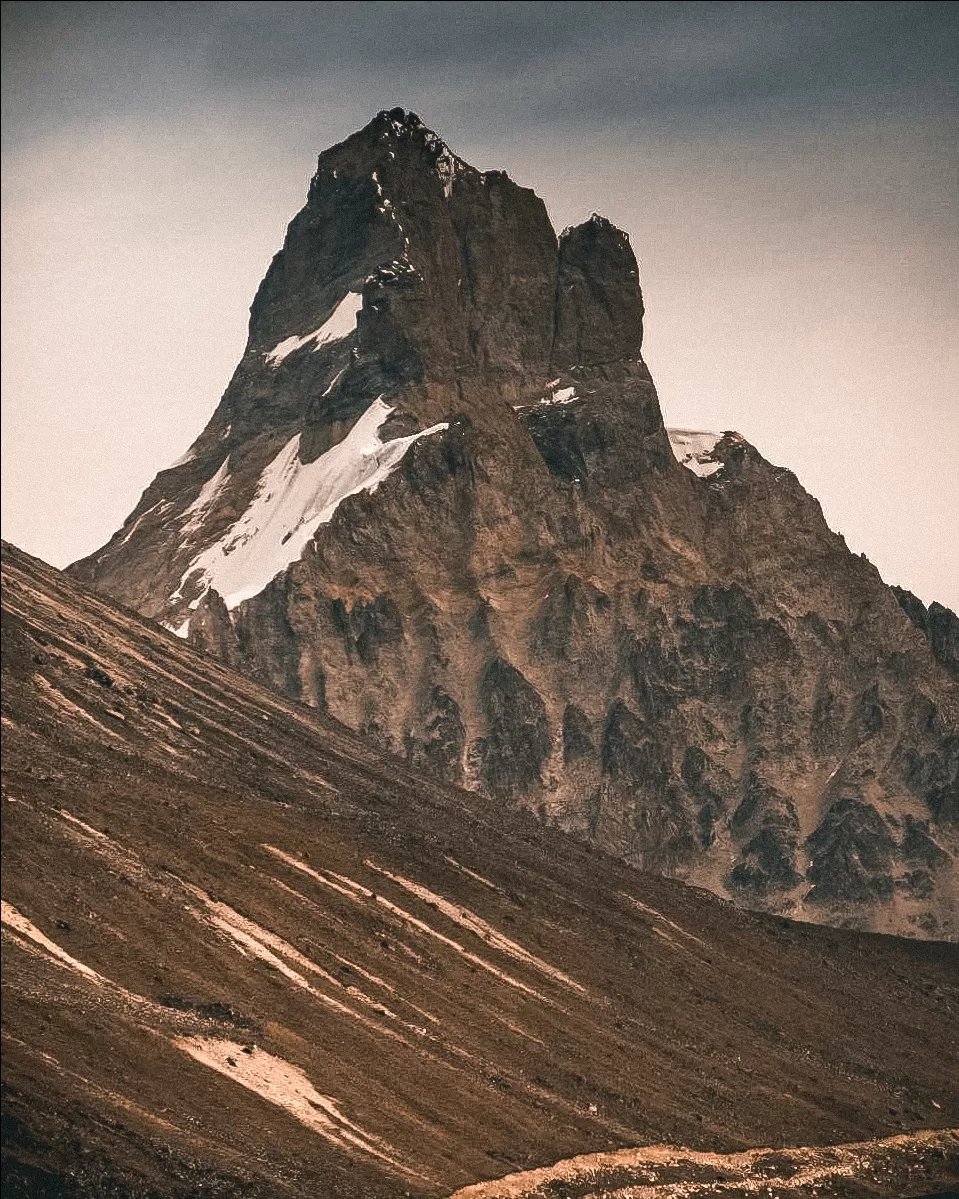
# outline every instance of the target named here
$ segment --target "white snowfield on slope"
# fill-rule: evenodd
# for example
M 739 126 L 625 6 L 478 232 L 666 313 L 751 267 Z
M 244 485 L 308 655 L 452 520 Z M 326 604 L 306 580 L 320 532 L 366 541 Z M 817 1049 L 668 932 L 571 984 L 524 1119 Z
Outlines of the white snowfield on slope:
M 251 505 L 220 539 L 193 558 L 171 600 L 177 599 L 188 582 L 193 584 L 201 571 L 202 594 L 214 587 L 230 609 L 262 591 L 272 579 L 299 558 L 318 527 L 329 521 L 342 500 L 361 491 L 373 492 L 399 464 L 411 445 L 421 438 L 448 429 L 448 423 L 440 423 L 414 434 L 382 442 L 378 432 L 393 409 L 379 398 L 370 405 L 343 440 L 308 465 L 299 459 L 300 433 L 291 438 L 262 472 Z M 185 635 L 185 626 L 175 631 Z M 199 597 L 189 605 L 196 608 Z
M 357 292 L 348 292 L 346 296 L 339 302 L 331 315 L 321 327 L 309 333 L 299 336 L 294 335 L 283 340 L 264 356 L 267 363 L 275 368 L 289 355 L 305 346 L 310 342 L 314 342 L 313 353 L 323 346 L 347 337 L 356 327 L 358 314 L 362 307 L 362 295 Z
M 722 468 L 723 463 L 711 456 L 716 446 L 723 437 L 723 433 L 668 428 L 667 433 L 673 453 L 678 462 L 698 476 L 703 478 L 711 476 Z

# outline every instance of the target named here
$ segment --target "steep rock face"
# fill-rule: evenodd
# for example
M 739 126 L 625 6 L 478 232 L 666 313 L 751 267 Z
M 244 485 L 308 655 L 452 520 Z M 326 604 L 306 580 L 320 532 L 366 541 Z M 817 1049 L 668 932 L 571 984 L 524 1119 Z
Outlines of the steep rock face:
M 743 904 L 866 929 L 957 936 L 956 859 L 959 848 L 959 692 L 948 670 L 949 621 L 918 616 L 827 528 L 819 506 L 790 472 L 771 465 L 738 435 L 667 429 L 641 352 L 643 304 L 635 258 L 625 235 L 598 216 L 556 238 L 542 202 L 500 173 L 474 171 L 413 116 L 394 109 L 321 157 L 308 196 L 253 303 L 248 348 L 216 412 L 184 462 L 159 475 L 111 543 L 73 569 L 82 577 L 297 699 L 320 708 L 413 762 L 456 782 L 512 798 L 638 865 L 687 878 Z M 920 833 L 932 848 L 914 860 Z
M 915 626 L 927 637 L 936 660 L 955 678 L 959 681 L 959 617 L 949 609 L 935 601 L 927 607 L 912 592 L 893 586 L 892 591 L 903 610 Z

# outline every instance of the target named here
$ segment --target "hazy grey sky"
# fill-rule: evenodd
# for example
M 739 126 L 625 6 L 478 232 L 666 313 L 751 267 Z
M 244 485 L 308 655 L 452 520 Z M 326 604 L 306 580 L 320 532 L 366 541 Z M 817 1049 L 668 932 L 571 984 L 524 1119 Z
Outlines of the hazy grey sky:
M 306 190 L 317 153 L 394 104 L 411 108 L 479 168 L 502 168 L 543 196 L 558 228 L 598 210 L 628 230 L 639 259 L 648 312 L 646 348 L 668 424 L 742 431 L 769 459 L 793 468 L 855 551 L 865 551 L 889 581 L 959 608 L 959 169 L 959 5 L 914 3 L 4 3 L 4 314 L 3 535 L 59 566 L 97 547 L 119 525 L 153 475 L 181 453 L 210 416 L 244 347 L 248 303 Z

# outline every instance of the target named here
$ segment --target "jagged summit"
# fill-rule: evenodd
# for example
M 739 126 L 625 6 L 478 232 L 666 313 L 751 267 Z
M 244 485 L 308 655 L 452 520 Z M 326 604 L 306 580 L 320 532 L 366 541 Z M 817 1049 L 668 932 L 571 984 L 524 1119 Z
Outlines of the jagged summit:
M 479 172 L 458 157 L 414 114 L 395 109 L 379 113 L 365 128 L 321 154 L 305 207 L 291 224 L 286 239 L 253 303 L 248 353 L 271 357 L 280 344 L 306 345 L 350 296 L 355 319 L 354 345 L 368 375 L 373 370 L 386 387 L 479 371 L 507 376 L 528 369 L 582 365 L 640 354 L 642 307 L 636 264 L 625 235 L 598 217 L 555 238 L 543 201 L 501 172 Z
M 182 461 L 158 475 L 111 543 L 74 569 L 83 578 L 304 703 L 321 708 L 412 762 L 455 782 L 510 798 L 644 868 L 678 874 L 751 906 L 893 931 L 959 935 L 955 860 L 959 850 L 959 691 L 940 663 L 955 644 L 950 625 L 905 603 L 826 526 L 820 507 L 789 471 L 769 464 L 738 434 L 667 428 L 642 354 L 644 301 L 630 238 L 598 214 L 556 236 L 542 200 L 503 173 L 470 168 L 413 114 L 393 108 L 321 155 L 306 198 L 253 301 L 248 346 L 208 426 Z
M 424 123 L 415 112 L 406 110 L 400 106 L 396 106 L 388 110 L 380 110 L 372 120 L 371 125 L 391 128 L 399 135 L 413 131 L 424 131 L 432 137 L 438 136 L 427 128 Z
M 413 112 L 397 107 L 389 110 L 382 110 L 365 126 L 343 141 L 322 152 L 318 157 L 317 176 L 325 171 L 336 171 L 343 168 L 362 169 L 364 163 L 370 170 L 389 162 L 403 161 L 411 168 L 435 173 L 440 179 L 445 194 L 448 199 L 458 175 L 468 173 L 482 180 L 484 176 L 452 152 L 447 144 Z

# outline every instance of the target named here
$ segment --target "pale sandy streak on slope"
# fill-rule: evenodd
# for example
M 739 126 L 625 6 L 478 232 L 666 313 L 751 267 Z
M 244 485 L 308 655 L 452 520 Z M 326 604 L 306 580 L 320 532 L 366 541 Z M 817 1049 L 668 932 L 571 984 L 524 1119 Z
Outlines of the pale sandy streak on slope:
M 146 894 L 159 894 L 161 898 L 169 898 L 168 887 L 182 885 L 178 878 L 166 871 L 156 871 L 149 868 L 137 854 L 118 843 L 111 836 L 96 829 L 73 815 L 65 809 L 56 809 L 54 813 L 67 822 L 68 828 L 62 829 L 86 848 L 103 857 L 114 866 L 135 877 Z
M 40 686 L 39 697 L 51 707 L 61 713 L 65 712 L 82 718 L 110 737 L 122 740 L 121 735 L 104 725 L 83 708 L 72 701 L 42 674 L 35 673 L 32 680 Z
M 269 964 L 296 986 L 306 991 L 326 1006 L 357 1021 L 373 1032 L 390 1038 L 437 1061 L 425 1046 L 425 1042 L 441 1045 L 445 1050 L 459 1058 L 472 1062 L 476 1057 L 467 1050 L 448 1042 L 425 1027 L 413 1024 L 357 988 L 346 986 L 281 938 L 244 917 L 222 902 L 211 900 L 205 893 L 189 884 L 181 883 L 184 888 L 202 902 L 208 910 L 207 918 L 212 925 L 231 939 L 242 953 L 248 953 Z M 404 1030 L 423 1039 L 414 1044 L 394 1030 L 358 1012 L 346 1004 L 318 990 L 301 974 L 283 961 L 284 957 L 336 986 L 357 1002 L 364 1004 L 377 1014 L 393 1020 Z M 442 1023 L 436 1018 L 410 1004 L 416 1011 L 434 1024 Z M 443 1061 L 445 1067 L 451 1069 L 460 1068 Z
M 442 1022 L 438 1017 L 427 1011 L 399 992 L 394 986 L 378 976 L 369 972 L 351 960 L 342 957 L 331 950 L 327 949 L 331 956 L 375 985 L 382 987 L 395 996 L 396 1000 L 409 1008 L 431 1024 L 441 1026 Z M 541 1045 L 546 1044 L 540 1038 L 525 1030 L 499 1013 L 494 1011 L 489 1013 L 492 1018 L 517 1035 Z M 460 1047 L 452 1045 L 426 1030 L 407 1024 L 406 1027 L 412 1029 L 421 1035 L 427 1035 L 430 1040 L 444 1045 L 446 1049 L 470 1061 L 476 1061 L 476 1055 Z M 294 888 L 290 887 L 279 879 L 273 878 L 270 881 L 301 902 L 317 910 L 321 910 L 318 905 Z M 492 1072 L 493 1068 L 492 1063 L 487 1063 Z M 324 913 L 328 918 L 330 913 Z
M 317 990 L 300 974 L 282 961 L 284 957 L 348 994 L 355 1000 L 371 1007 L 376 1013 L 405 1023 L 385 1006 L 367 996 L 356 988 L 345 988 L 341 982 L 281 938 L 242 916 L 226 904 L 211 899 L 206 892 L 169 872 L 163 872 L 165 878 L 202 904 L 211 925 L 229 937 L 237 946 L 268 963 L 295 985 L 306 990 L 328 1007 L 363 1023 L 375 1031 L 402 1040 L 391 1030 L 364 1016 L 348 1005 Z M 149 876 L 150 872 L 138 856 L 65 810 L 59 810 L 58 814 L 70 823 L 75 834 L 96 851 L 141 876 Z M 199 919 L 199 913 L 190 907 L 190 913 Z
M 624 892 L 617 893 L 638 910 L 662 922 L 681 935 L 695 942 L 704 948 L 709 948 L 702 939 L 687 931 L 655 909 Z
M 352 960 L 344 957 L 324 946 L 324 951 L 336 961 L 372 984 L 385 990 L 432 1024 L 441 1024 L 439 1018 L 416 1005 L 410 1000 L 401 995 L 393 985 L 379 976 L 370 972 Z M 271 877 L 270 881 L 285 892 L 304 904 L 317 911 L 321 911 L 320 907 L 307 897 L 281 880 Z M 351 994 L 354 988 L 346 987 Z
M 464 866 L 451 856 L 444 854 L 444 860 L 465 875 L 477 881 L 486 887 L 500 894 L 504 894 L 503 890 L 493 882 L 474 871 Z
M 458 954 L 512 986 L 550 1006 L 554 1006 L 546 996 L 471 952 L 454 940 L 446 936 L 384 897 L 344 876 L 332 872 L 319 872 L 273 846 L 264 843 L 263 848 L 290 866 L 306 874 L 323 885 L 336 891 L 353 902 L 372 901 L 381 906 L 409 926 L 441 942 Z
M 4 900 L 0 904 L 0 918 L 3 924 L 21 935 L 13 939 L 19 941 L 24 937 L 28 938 L 44 951 L 46 956 L 53 959 L 57 964 L 73 970 L 98 985 L 109 985 L 109 980 L 68 953 L 48 937 L 13 905 Z
M 235 720 L 237 713 L 236 706 L 207 689 L 197 686 L 186 677 L 201 679 L 199 672 L 186 661 L 176 660 L 178 672 L 165 668 L 161 663 L 138 652 L 130 639 L 142 633 L 131 616 L 124 624 L 117 613 L 91 595 L 89 601 L 100 617 L 113 631 L 113 640 L 117 653 L 134 661 L 177 687 L 187 690 L 206 705 L 218 708 Z M 286 706 L 278 695 L 268 693 L 256 694 L 257 686 L 250 681 L 249 691 L 236 685 L 247 680 L 228 677 L 228 671 L 211 659 L 204 663 L 204 670 L 216 676 L 226 696 L 251 706 L 257 703 L 302 725 L 315 735 L 318 731 L 315 723 L 291 706 Z M 195 719 L 250 747 L 257 753 L 289 769 L 289 760 L 270 750 L 262 741 L 254 740 L 198 711 Z M 86 618 L 65 596 L 63 600 L 63 612 L 55 608 L 47 596 L 33 587 L 24 575 L 17 579 L 36 606 L 47 608 L 52 623 L 68 612 L 73 620 L 81 621 Z M 96 721 L 89 713 L 68 701 L 57 691 L 69 709 L 95 725 L 110 736 L 122 740 L 121 735 Z M 35 624 L 35 614 L 29 609 L 18 605 L 16 593 L 11 592 L 5 601 L 10 610 Z M 179 732 L 187 731 L 158 706 L 144 716 L 149 720 L 161 719 Z M 297 769 L 295 775 L 337 793 L 336 788 L 318 776 Z M 58 645 L 56 653 L 78 669 L 86 665 L 85 661 Z M 92 649 L 86 651 L 88 658 L 105 669 L 116 671 L 116 664 L 98 655 Z M 44 676 L 37 674 L 34 678 L 52 690 L 56 690 Z M 247 723 L 256 725 L 248 712 L 241 715 Z M 160 628 L 150 628 L 150 635 L 160 634 Z
M 424 1176 L 409 1168 L 385 1151 L 389 1147 L 343 1115 L 334 1099 L 319 1093 L 301 1069 L 262 1050 L 225 1040 L 206 1038 L 181 1038 L 172 1043 L 196 1060 L 286 1111 L 301 1123 L 342 1149 L 356 1148 L 386 1163 L 402 1173 L 420 1178 Z
M 586 989 L 567 975 L 511 940 L 469 909 L 455 905 L 427 888 L 404 877 L 390 872 L 366 859 L 363 864 L 380 874 L 435 908 L 456 924 L 473 933 L 487 944 L 582 994 L 586 994 Z
M 371 1009 L 376 1015 L 392 1019 L 404 1029 L 420 1037 L 427 1035 L 427 1030 L 405 1020 L 380 1002 L 356 987 L 348 986 L 300 952 L 282 938 L 243 916 L 222 901 L 214 900 L 200 888 L 167 871 L 162 871 L 163 878 L 202 905 L 203 914 L 188 905 L 187 910 L 200 922 L 204 919 L 219 932 L 226 935 L 243 954 L 249 954 L 269 964 L 298 988 L 305 990 L 328 1008 L 359 1022 L 371 1031 L 409 1045 L 408 1041 L 396 1031 L 356 1010 L 349 1005 L 317 989 L 300 973 L 288 965 L 289 961 L 320 978 L 358 1003 Z M 69 822 L 71 832 L 85 845 L 135 876 L 149 887 L 164 889 L 137 855 L 62 808 L 57 814 Z
M 206 918 L 212 926 L 225 935 L 244 953 L 248 953 L 269 964 L 297 987 L 306 991 L 325 1006 L 358 1022 L 373 1032 L 408 1045 L 407 1040 L 394 1030 L 354 1009 L 349 1005 L 317 989 L 300 973 L 289 965 L 285 958 L 348 994 L 353 1000 L 369 1007 L 378 1015 L 394 1020 L 405 1029 L 423 1036 L 424 1030 L 411 1025 L 378 1001 L 371 998 L 357 988 L 345 988 L 341 982 L 281 938 L 242 916 L 223 902 L 212 900 L 205 892 L 181 880 L 181 885 L 204 905 Z M 189 909 L 196 918 L 202 919 L 200 912 Z
M 4 1041 L 17 1045 L 27 1052 L 35 1056 L 54 1069 L 62 1076 L 79 1082 L 95 1096 L 151 1123 L 174 1133 L 188 1142 L 199 1146 L 205 1144 L 205 1139 L 145 1108 L 125 1096 L 101 1086 L 79 1073 L 63 1066 L 56 1057 L 39 1049 L 32 1045 L 3 1031 L 0 1035 Z M 227 1147 L 226 1152 L 238 1157 L 239 1155 Z
M 5 901 L 0 901 L 5 935 L 27 953 L 77 973 L 95 986 L 139 1010 L 161 1011 L 158 1005 L 145 997 L 130 991 L 118 983 L 102 975 L 68 953 L 48 937 L 13 905 Z
M 782 1194 L 837 1179 L 854 1177 L 857 1169 L 870 1168 L 870 1159 L 888 1151 L 928 1148 L 945 1152 L 959 1150 L 959 1129 L 929 1130 L 872 1141 L 808 1148 L 757 1148 L 727 1155 L 695 1151 L 675 1146 L 659 1145 L 576 1156 L 550 1166 L 508 1175 L 497 1180 L 470 1185 L 454 1192 L 449 1199 L 545 1199 L 564 1183 L 578 1184 L 576 1192 L 586 1199 L 692 1199 L 730 1193 Z M 726 1176 L 722 1181 L 712 1180 L 655 1183 L 648 1175 L 657 1168 L 670 1169 L 687 1165 L 715 1170 Z M 749 1176 L 757 1160 L 771 1154 L 791 1160 L 796 1169 L 791 1177 Z M 641 1182 L 618 1181 L 613 1190 L 602 1182 L 602 1173 L 633 1169 L 645 1171 Z M 596 1190 L 581 1189 L 595 1183 Z
M 472 963 L 552 1008 L 559 1007 L 555 1002 L 466 949 L 457 942 L 445 936 L 380 895 L 344 876 L 330 871 L 328 876 L 265 842 L 262 847 L 282 861 L 305 874 L 321 884 L 355 903 L 374 901 L 409 926 L 438 940 Z M 515 1076 L 514 1081 L 525 1090 L 550 1107 L 559 1107 L 573 1114 L 579 1119 L 586 1119 L 616 1133 L 626 1139 L 635 1136 L 635 1130 L 605 1116 L 584 1112 L 580 1106 L 521 1076 Z M 468 1051 L 447 1042 L 444 1048 L 458 1056 L 493 1069 L 493 1065 Z M 527 1033 L 497 1012 L 493 1011 L 489 1015 L 516 1034 L 536 1041 L 540 1039 Z M 430 1034 L 430 1040 L 438 1040 Z
M 286 1110 L 301 1122 L 342 1148 L 355 1147 L 384 1161 L 405 1173 L 422 1177 L 378 1148 L 378 1139 L 365 1132 L 341 1114 L 334 1099 L 318 1094 L 298 1068 L 261 1050 L 247 1051 L 248 1047 L 226 1040 L 199 1038 L 177 1038 L 170 1043 L 200 1061 Z M 36 953 L 78 973 L 90 982 L 114 992 L 141 1008 L 157 1008 L 150 1001 L 127 990 L 70 955 L 46 936 L 8 901 L 0 901 L 0 912 L 5 929 L 15 930 L 11 939 L 29 952 Z M 142 1114 L 153 1117 L 120 1096 L 97 1087 L 97 1091 Z M 43 1055 L 51 1062 L 59 1066 L 55 1059 Z M 32 947 L 24 938 L 28 938 L 36 944 Z M 273 962 L 280 969 L 283 963 Z

